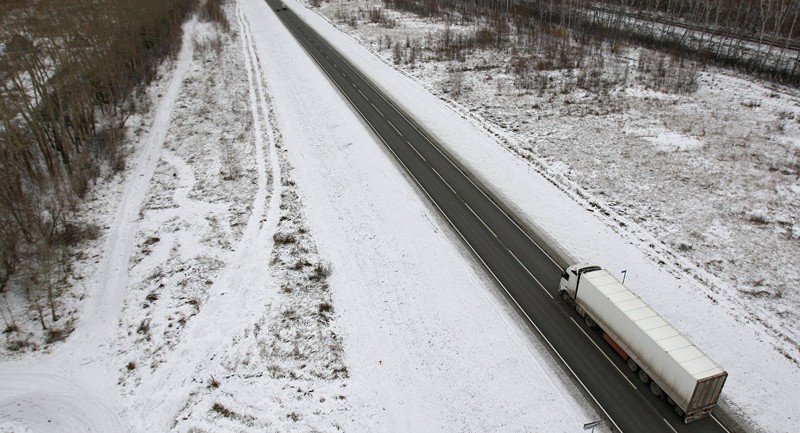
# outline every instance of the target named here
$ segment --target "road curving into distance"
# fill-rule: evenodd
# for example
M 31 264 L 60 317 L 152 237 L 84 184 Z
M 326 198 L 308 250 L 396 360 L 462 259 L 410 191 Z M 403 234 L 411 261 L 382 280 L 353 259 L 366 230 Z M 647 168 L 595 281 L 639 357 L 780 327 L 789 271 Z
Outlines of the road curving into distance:
M 314 31 L 289 9 L 282 10 L 280 0 L 266 0 L 267 4 L 350 102 L 411 178 L 451 225 L 455 231 L 491 275 L 535 331 L 539 334 L 563 367 L 596 405 L 616 431 L 629 433 L 728 432 L 715 417 L 709 417 L 687 425 L 675 414 L 667 403 L 652 395 L 647 386 L 638 381 L 636 374 L 629 371 L 624 362 L 602 339 L 600 334 L 587 328 L 580 317 L 559 298 L 557 290 L 561 272 L 568 264 L 532 233 L 525 231 L 505 209 L 407 115 Z

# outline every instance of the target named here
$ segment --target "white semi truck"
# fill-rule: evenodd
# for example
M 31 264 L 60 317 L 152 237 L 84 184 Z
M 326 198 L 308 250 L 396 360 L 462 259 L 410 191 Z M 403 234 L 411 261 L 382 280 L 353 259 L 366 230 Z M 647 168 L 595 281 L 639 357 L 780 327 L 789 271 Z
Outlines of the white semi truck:
M 637 372 L 641 381 L 649 386 L 652 393 L 669 401 L 686 424 L 708 415 L 716 404 L 727 377 L 727 373 L 637 296 L 607 271 L 596 265 L 579 264 L 568 267 L 562 275 L 559 290 L 564 300 L 575 308 L 590 328 L 601 328 L 605 340 L 620 354 L 632 371 Z

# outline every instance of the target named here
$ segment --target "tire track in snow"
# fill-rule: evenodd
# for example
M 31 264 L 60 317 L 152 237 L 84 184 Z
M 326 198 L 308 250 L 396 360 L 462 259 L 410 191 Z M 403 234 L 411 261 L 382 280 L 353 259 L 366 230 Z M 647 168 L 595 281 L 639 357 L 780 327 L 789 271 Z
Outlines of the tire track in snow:
M 143 384 L 136 392 L 144 398 L 142 404 L 135 404 L 136 418 L 145 421 L 145 431 L 166 431 L 174 427 L 176 417 L 186 405 L 197 382 L 203 382 L 209 378 L 199 376 L 203 363 L 214 359 L 227 342 L 257 320 L 278 289 L 269 272 L 268 264 L 274 244 L 272 236 L 277 229 L 280 215 L 280 169 L 275 142 L 268 115 L 268 92 L 252 36 L 250 24 L 238 4 L 236 8 L 248 81 L 251 110 L 253 118 L 258 188 L 249 218 L 241 239 L 231 260 L 211 288 L 209 300 L 187 326 L 181 341 L 165 363 L 160 366 L 151 377 L 143 377 Z M 265 156 L 270 164 L 268 173 Z

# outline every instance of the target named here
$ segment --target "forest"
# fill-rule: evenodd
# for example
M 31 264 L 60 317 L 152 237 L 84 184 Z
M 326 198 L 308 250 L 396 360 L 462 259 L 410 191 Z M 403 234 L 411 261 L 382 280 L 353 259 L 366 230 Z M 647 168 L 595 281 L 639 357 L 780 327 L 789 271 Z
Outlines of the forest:
M 147 85 L 156 77 L 158 66 L 176 53 L 180 46 L 183 22 L 200 7 L 201 15 L 209 19 L 224 19 L 220 1 L 174 0 L 142 0 L 134 2 L 115 0 L 16 0 L 0 2 L 0 130 L 0 306 L 6 334 L 17 330 L 17 322 L 6 300 L 8 290 L 19 290 L 24 295 L 50 340 L 59 340 L 71 331 L 70 324 L 60 321 L 59 295 L 70 270 L 70 254 L 80 241 L 98 236 L 101 228 L 75 222 L 74 213 L 94 181 L 125 169 L 126 122 L 134 112 L 147 108 L 136 106 Z
M 413 12 L 422 16 L 436 17 L 463 22 L 487 21 L 493 24 L 486 29 L 499 41 L 510 38 L 512 29 L 518 34 L 544 31 L 567 36 L 583 43 L 591 39 L 627 42 L 661 50 L 672 55 L 735 69 L 751 75 L 794 86 L 800 85 L 800 42 L 797 37 L 800 0 L 608 0 L 602 1 L 566 0 L 385 0 L 387 7 Z

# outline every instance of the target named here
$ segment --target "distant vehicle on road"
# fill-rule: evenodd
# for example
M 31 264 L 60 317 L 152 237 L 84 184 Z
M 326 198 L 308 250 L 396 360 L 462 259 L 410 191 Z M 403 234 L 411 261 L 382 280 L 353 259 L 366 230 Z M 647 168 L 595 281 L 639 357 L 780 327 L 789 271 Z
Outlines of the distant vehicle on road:
M 627 363 L 629 369 L 637 373 L 643 383 L 648 384 L 653 394 L 667 400 L 686 424 L 708 415 L 716 404 L 727 377 L 726 372 L 636 295 L 607 271 L 596 265 L 578 264 L 569 267 L 563 272 L 559 287 L 559 291 L 564 300 L 576 309 L 590 328 L 600 328 L 604 338 Z
M 286 4 L 282 4 L 277 8 L 274 10 L 277 11 L 287 10 L 288 8 Z

